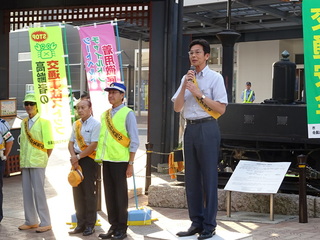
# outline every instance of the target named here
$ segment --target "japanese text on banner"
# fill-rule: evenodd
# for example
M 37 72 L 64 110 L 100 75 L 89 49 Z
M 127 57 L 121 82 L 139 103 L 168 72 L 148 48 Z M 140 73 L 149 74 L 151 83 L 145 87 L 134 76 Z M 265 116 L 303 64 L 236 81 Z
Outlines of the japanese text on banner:
M 36 97 L 38 109 L 42 118 L 50 120 L 52 127 L 52 135 L 49 134 L 50 129 L 43 129 L 44 133 L 53 137 L 44 143 L 52 146 L 56 144 L 68 142 L 70 137 L 71 125 L 71 119 L 69 101 L 67 80 L 66 75 L 64 54 L 61 27 L 47 27 L 45 28 L 33 28 L 29 29 L 30 44 L 30 48 L 32 56 L 32 71 L 35 95 Z
M 103 90 L 113 82 L 121 82 L 119 64 L 117 53 L 117 48 L 113 25 L 111 24 L 104 24 L 102 25 L 82 27 L 79 30 L 80 39 L 82 47 L 83 58 L 84 58 L 88 86 L 90 94 L 90 98 L 93 104 L 93 115 L 99 119 L 101 114 L 108 108 L 107 92 Z
M 320 2 L 311 0 L 303 0 L 303 23 L 304 45 L 304 56 L 305 78 L 305 85 L 307 108 L 307 114 L 308 136 L 310 138 L 320 138 Z

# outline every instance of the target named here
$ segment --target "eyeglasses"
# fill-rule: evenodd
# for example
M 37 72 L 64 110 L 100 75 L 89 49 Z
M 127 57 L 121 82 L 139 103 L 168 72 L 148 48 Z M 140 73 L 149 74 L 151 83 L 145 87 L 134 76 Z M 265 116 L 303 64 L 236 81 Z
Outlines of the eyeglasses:
M 29 106 L 27 105 L 34 106 L 36 105 L 36 102 L 24 102 L 24 106 Z
M 204 51 L 198 50 L 194 51 L 189 51 L 188 53 L 191 57 L 193 54 L 198 55 L 199 55 Z

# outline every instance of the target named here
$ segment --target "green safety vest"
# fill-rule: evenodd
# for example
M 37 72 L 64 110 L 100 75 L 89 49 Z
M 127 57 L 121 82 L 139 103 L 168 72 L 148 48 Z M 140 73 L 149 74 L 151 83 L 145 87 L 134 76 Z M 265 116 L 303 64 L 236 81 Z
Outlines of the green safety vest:
M 130 147 L 125 147 L 112 137 L 108 130 L 106 123 L 106 111 L 101 116 L 101 127 L 99 139 L 97 149 L 95 161 L 98 162 L 106 161 L 117 162 L 128 162 L 130 155 Z M 127 107 L 123 107 L 112 117 L 112 121 L 115 128 L 125 136 L 128 137 L 128 134 L 126 128 L 126 118 L 131 109 Z
M 244 90 L 243 95 L 243 103 L 252 103 L 253 102 L 252 99 L 253 94 L 253 90 L 250 90 L 250 93 L 247 100 L 246 97 L 247 97 L 246 94 L 247 96 L 246 91 L 248 90 Z
M 31 145 L 30 141 L 29 141 L 25 131 L 25 126 L 23 121 L 21 125 L 20 146 L 20 167 L 23 168 L 44 168 L 47 166 L 48 160 L 48 155 L 46 151 L 42 151 Z M 29 131 L 32 136 L 32 138 L 41 142 L 43 142 L 42 122 L 47 120 L 45 120 L 40 118 L 38 118 L 35 122 L 32 127 Z

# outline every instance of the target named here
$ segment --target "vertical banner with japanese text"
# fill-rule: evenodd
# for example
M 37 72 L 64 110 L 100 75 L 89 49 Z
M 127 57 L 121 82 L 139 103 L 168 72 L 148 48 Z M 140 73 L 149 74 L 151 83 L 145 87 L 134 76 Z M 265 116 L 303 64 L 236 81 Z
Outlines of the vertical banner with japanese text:
M 320 138 L 320 1 L 308 0 L 304 0 L 302 4 L 303 18 L 303 25 L 304 57 L 305 79 L 305 86 L 307 106 L 308 138 Z
M 85 66 L 88 85 L 93 108 L 93 113 L 94 117 L 100 120 L 101 114 L 110 107 L 107 96 L 107 92 L 103 90 L 113 82 L 121 82 L 119 63 L 117 53 L 117 47 L 113 24 L 104 24 L 102 25 L 88 26 L 79 28 L 80 41 L 82 46 L 82 50 Z
M 64 49 L 62 37 L 61 27 L 57 26 L 55 27 L 29 28 L 30 47 L 32 59 L 32 71 L 35 95 L 39 112 L 42 118 L 49 120 L 51 124 L 51 132 L 50 129 L 43 129 L 44 134 L 48 135 L 52 133 L 52 139 L 49 144 L 53 145 L 68 142 L 70 138 L 71 128 L 71 118 L 68 93 L 69 94 L 66 74 L 64 54 Z

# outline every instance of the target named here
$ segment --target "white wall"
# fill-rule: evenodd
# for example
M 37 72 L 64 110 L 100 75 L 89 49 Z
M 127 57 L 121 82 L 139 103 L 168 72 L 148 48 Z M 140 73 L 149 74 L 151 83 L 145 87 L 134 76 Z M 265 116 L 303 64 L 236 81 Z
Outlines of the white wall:
M 252 84 L 251 88 L 255 91 L 256 97 L 255 103 L 263 102 L 266 99 L 272 98 L 273 73 L 273 64 L 282 58 L 281 53 L 286 49 L 290 54 L 289 60 L 293 62 L 295 61 L 295 54 L 303 54 L 303 44 L 302 39 L 295 39 L 291 40 L 280 40 L 268 41 L 252 42 L 238 43 L 236 46 L 237 54 L 236 79 L 236 102 L 241 103 L 241 94 L 245 87 L 245 83 L 249 80 Z
M 241 93 L 245 88 L 245 83 L 249 80 L 252 84 L 251 88 L 255 91 L 256 97 L 255 103 L 259 103 L 266 99 L 272 98 L 272 64 L 279 60 L 279 41 L 277 40 L 275 41 L 269 41 L 253 42 L 239 43 L 237 46 L 238 50 L 237 59 L 237 71 L 236 94 L 236 102 L 241 102 Z
M 303 40 L 301 39 L 292 39 L 288 40 L 281 40 L 280 43 L 280 56 L 283 51 L 286 50 L 288 51 L 290 55 L 289 59 L 291 60 L 289 61 L 295 62 L 295 54 L 303 54 Z

